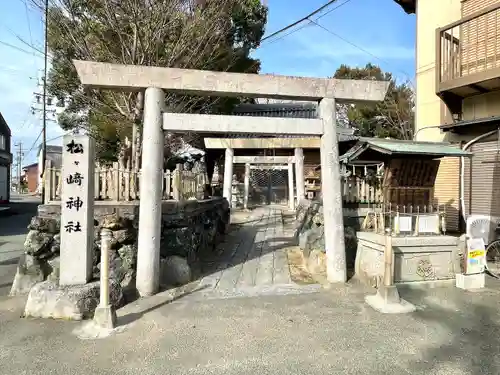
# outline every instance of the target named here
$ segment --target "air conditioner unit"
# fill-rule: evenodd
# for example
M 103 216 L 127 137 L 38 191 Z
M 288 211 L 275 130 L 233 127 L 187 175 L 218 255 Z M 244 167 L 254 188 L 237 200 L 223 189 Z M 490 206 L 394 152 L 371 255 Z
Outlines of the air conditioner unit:
M 472 215 L 467 218 L 466 225 L 466 235 L 470 238 L 483 238 L 484 242 L 486 246 L 494 240 L 496 239 L 496 234 L 495 230 L 499 222 L 500 218 L 487 215 Z

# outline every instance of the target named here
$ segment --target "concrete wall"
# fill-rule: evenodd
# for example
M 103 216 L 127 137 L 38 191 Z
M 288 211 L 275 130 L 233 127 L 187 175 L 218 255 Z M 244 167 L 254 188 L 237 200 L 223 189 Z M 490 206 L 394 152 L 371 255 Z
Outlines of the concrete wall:
M 456 273 L 460 273 L 459 254 L 459 238 L 451 236 L 420 236 L 416 237 L 393 237 L 393 247 L 395 255 L 394 264 L 394 283 L 410 283 L 414 282 L 448 280 L 453 279 Z M 367 285 L 377 287 L 379 278 L 383 277 L 384 265 L 385 235 L 368 232 L 357 232 L 358 245 L 355 266 L 355 274 L 357 278 Z

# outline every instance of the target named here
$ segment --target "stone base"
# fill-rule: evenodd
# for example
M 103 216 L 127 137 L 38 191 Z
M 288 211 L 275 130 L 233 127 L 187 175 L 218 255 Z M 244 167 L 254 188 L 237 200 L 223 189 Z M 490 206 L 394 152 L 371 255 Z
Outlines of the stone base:
M 106 306 L 98 306 L 95 311 L 93 320 L 97 326 L 102 328 L 111 330 L 115 328 L 117 319 L 116 311 L 112 305 L 108 305 Z
M 33 286 L 40 282 L 44 281 L 49 272 L 43 264 L 34 257 L 27 254 L 22 254 L 19 260 L 15 277 L 14 278 L 9 295 L 12 296 L 16 296 L 27 295 Z
M 376 295 L 366 296 L 365 298 L 365 302 L 377 311 L 386 314 L 398 314 L 414 312 L 416 309 L 416 307 L 410 303 L 400 298 L 398 291 L 396 286 L 392 286 L 388 287 L 382 285 L 379 288 Z
M 32 287 L 29 293 L 24 313 L 25 317 L 47 318 L 73 320 L 79 320 L 92 318 L 99 303 L 100 291 L 100 285 L 99 281 L 92 282 L 84 285 L 72 286 L 61 286 L 51 281 L 45 281 Z M 122 303 L 123 297 L 120 285 L 114 281 L 110 281 L 110 303 L 116 308 L 120 307 Z
M 469 275 L 461 274 L 456 274 L 456 287 L 461 289 L 468 290 L 481 289 L 485 287 L 485 273 L 479 274 L 473 274 Z

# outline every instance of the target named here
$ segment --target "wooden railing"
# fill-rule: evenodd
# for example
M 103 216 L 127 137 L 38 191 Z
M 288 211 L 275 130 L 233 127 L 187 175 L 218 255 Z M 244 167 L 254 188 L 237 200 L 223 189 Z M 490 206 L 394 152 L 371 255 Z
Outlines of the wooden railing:
M 140 171 L 135 171 L 119 168 L 118 163 L 114 163 L 111 167 L 96 166 L 94 176 L 95 191 L 93 196 L 97 200 L 128 201 L 139 200 L 139 188 L 141 180 L 141 175 Z M 174 171 L 167 170 L 163 172 L 163 186 L 162 195 L 164 200 L 174 199 L 179 200 L 186 200 L 196 198 L 203 194 L 206 181 L 206 177 L 205 173 L 197 170 L 183 170 L 181 165 L 178 165 Z M 45 190 L 45 201 L 47 202 L 60 200 L 62 184 L 64 176 L 61 176 L 61 170 L 51 166 L 51 162 L 47 160 L 47 165 L 44 178 Z
M 141 173 L 119 168 L 118 163 L 108 167 L 96 166 L 94 176 L 95 191 L 94 196 L 96 200 L 127 201 L 138 200 L 140 194 Z M 183 170 L 181 165 L 172 171 L 166 170 L 163 174 L 163 186 L 162 195 L 164 200 L 174 199 L 179 200 L 186 200 L 196 198 L 203 194 L 206 181 L 206 173 L 196 170 Z M 370 182 L 362 177 L 355 176 L 341 178 L 343 203 L 363 203 L 374 204 L 383 202 L 383 193 L 379 180 Z M 49 159 L 44 179 L 45 187 L 45 202 L 60 200 L 62 184 L 63 182 L 60 169 L 53 168 Z
M 492 69 L 500 67 L 500 3 L 496 3 L 450 24 L 436 30 L 436 77 L 438 84 L 476 74 L 488 72 Z

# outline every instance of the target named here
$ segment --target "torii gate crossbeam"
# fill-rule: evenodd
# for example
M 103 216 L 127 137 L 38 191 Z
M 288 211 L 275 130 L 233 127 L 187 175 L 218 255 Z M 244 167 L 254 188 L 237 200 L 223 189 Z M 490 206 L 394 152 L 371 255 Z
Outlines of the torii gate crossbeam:
M 323 208 L 325 231 L 325 244 L 327 259 L 327 277 L 330 282 L 345 282 L 347 277 L 338 153 L 335 104 L 339 102 L 383 101 L 389 84 L 385 82 L 366 80 L 346 80 L 231 73 L 154 67 L 110 64 L 84 61 L 74 61 L 81 83 L 88 87 L 128 91 L 145 90 L 143 141 L 143 166 L 140 190 L 139 232 L 136 287 L 142 296 L 155 294 L 159 287 L 159 252 L 161 228 L 161 174 L 163 159 L 163 131 L 222 132 L 268 134 L 289 134 L 309 136 L 321 136 L 320 144 L 322 175 Z M 163 113 L 165 92 L 211 96 L 233 96 L 260 97 L 319 101 L 319 119 L 275 118 L 181 114 Z M 232 175 L 233 153 L 229 152 L 226 167 Z

